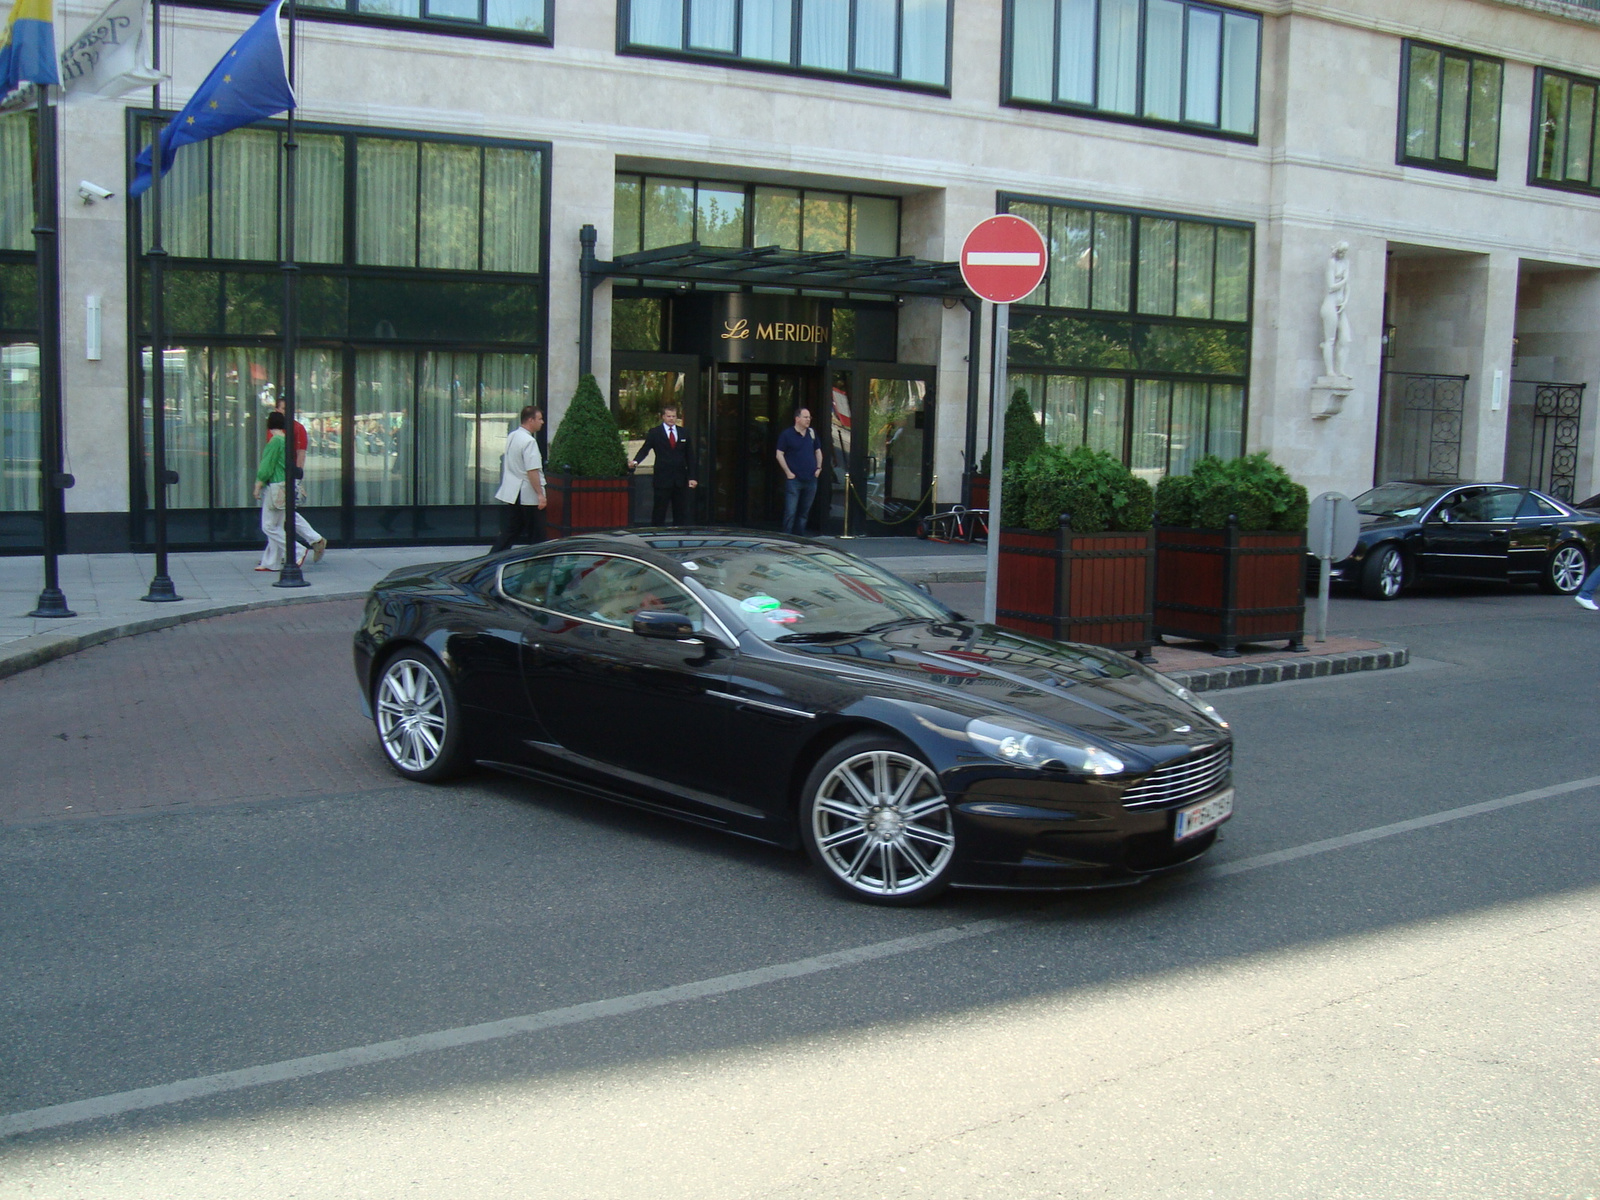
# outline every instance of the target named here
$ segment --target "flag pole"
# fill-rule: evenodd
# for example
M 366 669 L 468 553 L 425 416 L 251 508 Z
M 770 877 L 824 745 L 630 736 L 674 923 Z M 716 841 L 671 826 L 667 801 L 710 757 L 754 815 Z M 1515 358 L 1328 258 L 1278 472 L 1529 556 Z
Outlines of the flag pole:
M 181 600 L 169 575 L 168 548 L 167 489 L 176 479 L 167 469 L 166 446 L 166 397 L 164 305 L 165 261 L 162 196 L 163 135 L 166 125 L 161 109 L 159 0 L 152 0 L 151 42 L 152 46 L 152 69 L 159 76 L 152 86 L 152 103 L 156 116 L 151 154 L 151 247 L 149 252 L 151 279 L 151 373 L 150 382 L 152 438 L 151 502 L 154 510 L 155 566 L 147 593 L 141 599 L 146 602 L 163 603 Z
M 59 213 L 57 128 L 55 111 L 48 102 L 48 84 L 34 82 L 37 109 L 35 222 L 33 227 L 36 261 L 40 370 L 41 508 L 45 578 L 36 609 L 27 615 L 38 618 L 69 618 L 78 615 L 69 609 L 59 583 L 59 560 L 64 520 L 64 490 L 74 483 L 63 469 L 58 222 Z
M 296 168 L 295 105 L 291 104 L 287 111 L 284 145 L 284 182 L 285 190 L 282 267 L 284 284 L 283 323 L 283 395 L 285 402 L 286 476 L 284 526 L 285 555 L 279 578 L 272 586 L 283 588 L 309 587 L 298 560 L 301 552 L 296 537 L 296 493 L 300 474 L 296 436 L 298 325 L 296 244 Z M 287 0 L 288 26 L 286 73 L 291 94 L 295 85 L 296 45 L 296 0 Z

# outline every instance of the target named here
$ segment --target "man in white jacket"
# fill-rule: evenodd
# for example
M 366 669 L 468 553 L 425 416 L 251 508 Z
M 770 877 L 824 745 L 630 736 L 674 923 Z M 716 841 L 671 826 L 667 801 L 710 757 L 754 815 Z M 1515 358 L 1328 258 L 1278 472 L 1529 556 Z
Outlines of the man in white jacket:
M 545 540 L 544 511 L 546 504 L 545 482 L 540 450 L 535 436 L 545 423 L 541 409 L 531 405 L 522 409 L 519 424 L 507 437 L 502 464 L 502 482 L 495 496 L 503 504 L 500 534 L 489 553 L 497 553 L 519 542 L 536 543 Z

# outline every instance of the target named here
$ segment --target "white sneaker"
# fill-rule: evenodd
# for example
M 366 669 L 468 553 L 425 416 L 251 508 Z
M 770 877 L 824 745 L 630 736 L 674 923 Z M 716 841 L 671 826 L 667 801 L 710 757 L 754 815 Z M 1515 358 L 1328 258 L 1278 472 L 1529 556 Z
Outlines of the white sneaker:
M 1586 596 L 1580 595 L 1576 595 L 1574 598 L 1577 604 L 1586 609 L 1592 611 L 1600 611 L 1600 606 L 1592 599 Z

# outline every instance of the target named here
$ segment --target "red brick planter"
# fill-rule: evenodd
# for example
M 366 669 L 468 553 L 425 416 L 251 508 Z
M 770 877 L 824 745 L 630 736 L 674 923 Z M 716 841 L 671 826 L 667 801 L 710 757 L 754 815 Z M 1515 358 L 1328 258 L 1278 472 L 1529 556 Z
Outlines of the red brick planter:
M 1001 531 L 996 621 L 1003 627 L 1045 638 L 1106 646 L 1148 658 L 1154 638 L 1152 620 L 1155 574 L 1155 544 L 1153 532 L 1075 534 L 1065 517 L 1055 532 L 1008 528 Z
M 1232 521 L 1225 530 L 1157 526 L 1154 634 L 1205 641 L 1218 647 L 1220 657 L 1237 657 L 1237 644 L 1285 640 L 1293 650 L 1303 650 L 1305 533 L 1261 532 L 1241 533 Z
M 546 532 L 552 537 L 564 537 L 576 534 L 617 530 L 629 527 L 630 478 L 578 477 L 551 474 L 547 476 L 548 498 L 546 516 Z

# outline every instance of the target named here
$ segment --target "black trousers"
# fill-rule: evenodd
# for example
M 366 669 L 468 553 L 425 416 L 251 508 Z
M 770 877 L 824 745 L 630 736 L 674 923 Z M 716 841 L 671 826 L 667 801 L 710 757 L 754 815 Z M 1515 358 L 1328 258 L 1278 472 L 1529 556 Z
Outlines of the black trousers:
M 657 526 L 667 525 L 667 513 L 670 506 L 673 514 L 672 523 L 678 525 L 689 524 L 690 518 L 689 504 L 691 491 L 686 483 L 665 485 L 659 484 L 654 486 L 651 524 Z
M 501 532 L 491 548 L 490 553 L 497 553 L 517 543 L 538 543 L 546 539 L 544 510 L 536 505 L 524 505 L 519 498 L 514 504 L 502 504 L 501 521 Z

